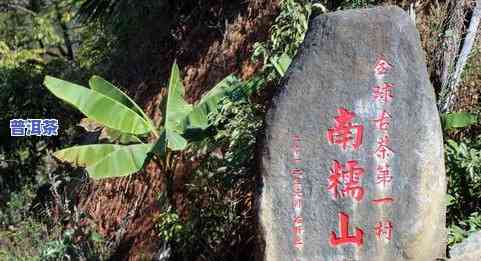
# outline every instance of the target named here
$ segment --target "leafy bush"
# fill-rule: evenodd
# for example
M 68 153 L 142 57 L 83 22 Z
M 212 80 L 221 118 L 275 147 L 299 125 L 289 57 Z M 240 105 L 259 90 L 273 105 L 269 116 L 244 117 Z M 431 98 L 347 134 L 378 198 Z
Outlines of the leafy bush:
M 164 240 L 168 242 L 179 242 L 183 240 L 186 235 L 185 227 L 176 211 L 172 208 L 168 208 L 168 209 L 159 215 L 156 220 L 156 228 L 159 232 L 159 236 Z
M 0 210 L 0 259 L 8 261 L 25 260 L 37 260 L 41 261 L 48 260 L 105 260 L 108 256 L 109 252 L 102 238 L 94 231 L 85 225 L 85 217 L 79 213 L 77 209 L 69 210 L 67 202 L 62 202 L 63 209 L 58 213 L 54 213 L 53 209 L 44 209 L 39 213 L 33 213 L 32 209 L 39 210 L 36 200 L 37 196 L 36 189 L 30 185 L 25 185 L 23 189 L 10 195 L 10 200 Z M 60 224 L 69 224 L 68 229 L 60 226 L 58 221 L 62 221 Z M 61 214 L 55 218 L 54 214 Z M 52 220 L 57 220 L 57 222 L 49 222 Z
M 262 122 L 259 107 L 250 103 L 246 100 L 231 97 L 223 99 L 220 103 L 219 112 L 210 114 L 209 118 L 217 134 L 191 149 L 192 153 L 200 155 L 209 155 L 201 163 L 187 183 L 188 215 L 181 219 L 177 214 L 169 211 L 159 216 L 157 228 L 162 239 L 173 241 L 173 255 L 189 259 L 202 255 L 208 260 L 225 260 L 231 257 L 248 256 L 253 242 L 248 240 L 253 234 L 254 211 L 251 204 L 255 186 L 255 176 L 253 172 L 253 161 L 255 153 L 256 136 L 262 126 Z
M 80 243 L 76 237 L 76 231 L 72 229 L 67 229 L 62 232 L 59 227 L 50 228 L 44 223 L 37 221 L 32 218 L 28 218 L 4 230 L 0 228 L 0 259 L 9 261 L 24 260 L 54 261 L 63 260 L 107 260 L 108 256 L 105 255 L 109 252 L 100 236 L 92 231 L 89 238 L 84 238 Z
M 340 7 L 344 9 L 346 9 L 353 8 L 351 9 L 360 8 L 365 8 L 374 5 L 378 4 L 381 1 L 377 0 L 342 0 L 341 4 L 340 2 Z
M 15 191 L 32 181 L 38 181 L 46 177 L 42 171 L 43 159 L 47 152 L 62 144 L 73 142 L 73 135 L 76 131 L 74 124 L 78 121 L 79 115 L 51 95 L 42 87 L 43 75 L 48 72 L 62 75 L 70 79 L 77 79 L 83 76 L 69 64 L 61 60 L 53 60 L 45 64 L 35 62 L 35 56 L 26 56 L 24 62 L 6 63 L 0 63 L 0 123 L 0 156 L 0 194 L 6 195 L 11 191 Z M 34 136 L 26 137 L 10 137 L 9 121 L 16 118 L 30 119 L 35 118 L 57 118 L 60 126 L 59 132 L 61 135 L 47 138 Z
M 303 41 L 308 27 L 309 18 L 312 12 L 313 6 L 310 1 L 300 0 L 285 0 L 281 2 L 281 9 L 279 14 L 274 23 L 270 29 L 270 38 L 268 41 L 255 43 L 252 59 L 262 61 L 264 65 L 263 72 L 260 76 L 266 82 L 274 80 L 283 75 L 296 53 L 298 48 Z M 314 7 L 320 7 L 314 4 Z
M 7 229 L 0 229 L 0 259 L 6 261 L 29 260 L 38 261 L 42 260 L 40 257 L 41 250 L 47 239 L 44 235 L 47 235 L 47 227 L 44 225 L 32 219 L 27 219 L 17 223 L 15 227 L 12 226 Z
M 296 0 L 285 0 L 281 2 L 281 10 L 270 30 L 271 32 L 269 41 L 263 44 L 258 42 L 255 46 L 254 57 L 262 57 L 264 60 L 264 64 L 266 64 L 269 58 L 279 56 L 283 54 L 293 57 L 296 53 L 298 47 L 303 42 L 305 33 L 307 30 L 309 17 L 312 11 L 312 5 L 310 1 Z
M 231 98 L 226 98 L 221 101 L 220 112 L 211 116 L 212 124 L 216 127 L 217 133 L 214 138 L 216 142 L 226 145 L 225 158 L 226 165 L 230 173 L 235 172 L 241 174 L 246 172 L 245 167 L 254 160 L 254 149 L 256 141 L 256 136 L 263 126 L 261 119 L 261 106 L 250 103 L 244 99 L 238 100 L 234 100 Z
M 219 103 L 219 112 L 209 114 L 209 122 L 213 128 L 215 135 L 209 137 L 199 144 L 194 144 L 187 152 L 190 158 L 199 159 L 200 165 L 187 183 L 187 215 L 180 217 L 175 213 L 164 214 L 159 217 L 157 229 L 162 238 L 173 242 L 173 258 L 193 259 L 202 255 L 206 260 L 228 260 L 234 258 L 238 260 L 251 260 L 253 255 L 255 227 L 255 213 L 253 207 L 253 196 L 255 192 L 256 180 L 254 161 L 256 138 L 258 133 L 262 128 L 262 116 L 261 107 L 251 103 L 244 98 L 269 83 L 276 83 L 285 72 L 303 39 L 307 29 L 308 19 L 313 7 L 310 1 L 286 0 L 281 3 L 281 12 L 271 29 L 271 38 L 266 42 L 256 44 L 252 59 L 263 61 L 264 65 L 263 70 L 246 82 L 233 83 L 240 85 L 241 94 L 234 92 Z M 315 7 L 321 9 L 317 4 Z
M 449 245 L 459 242 L 472 231 L 481 229 L 481 217 L 479 214 L 481 211 L 481 203 L 478 196 L 481 195 L 481 136 L 473 139 L 464 139 L 458 142 L 453 140 L 446 141 L 446 163 L 448 182 L 448 194 L 449 202 L 448 207 L 447 222 L 449 229 Z
M 459 224 L 451 224 L 448 228 L 448 247 L 449 247 L 457 243 L 459 243 L 469 236 L 470 234 L 481 230 L 481 215 L 477 212 L 473 212 L 467 219 L 459 222 Z

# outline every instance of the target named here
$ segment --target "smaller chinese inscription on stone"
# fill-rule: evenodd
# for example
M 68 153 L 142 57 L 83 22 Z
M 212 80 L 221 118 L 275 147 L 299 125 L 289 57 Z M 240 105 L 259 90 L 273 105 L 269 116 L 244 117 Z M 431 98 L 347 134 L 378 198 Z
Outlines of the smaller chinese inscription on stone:
M 292 183 L 293 190 L 292 198 L 294 213 L 292 230 L 293 232 L 293 246 L 297 252 L 302 252 L 304 244 L 303 233 L 304 235 L 304 230 L 302 214 L 303 198 L 302 180 L 303 176 L 303 170 L 299 167 L 302 162 L 300 153 L 301 147 L 301 139 L 299 135 L 293 135 L 291 140 L 292 142 L 291 150 L 292 154 L 292 163 L 296 166 L 290 169 L 290 173 L 292 177 L 293 185 Z

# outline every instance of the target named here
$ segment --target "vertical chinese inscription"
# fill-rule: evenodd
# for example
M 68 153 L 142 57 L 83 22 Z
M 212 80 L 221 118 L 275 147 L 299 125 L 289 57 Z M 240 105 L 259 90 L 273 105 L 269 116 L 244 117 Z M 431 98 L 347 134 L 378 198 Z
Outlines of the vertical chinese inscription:
M 332 159 L 330 173 L 328 180 L 328 190 L 331 194 L 332 199 L 336 200 L 341 197 L 349 197 L 358 202 L 362 200 L 364 196 L 364 190 L 361 179 L 364 174 L 364 168 L 360 165 L 356 159 L 349 160 L 343 164 L 338 161 L 338 159 Z M 345 108 L 337 108 L 338 115 L 334 119 L 334 126 L 328 129 L 326 136 L 328 143 L 334 145 L 338 145 L 344 151 L 349 147 L 356 151 L 361 147 L 363 139 L 364 126 L 353 122 L 356 117 L 355 113 Z M 352 244 L 357 247 L 362 246 L 364 231 L 359 228 L 355 228 L 355 233 L 352 235 L 349 234 L 349 214 L 340 211 L 339 216 L 339 237 L 334 230 L 331 232 L 329 242 L 332 247 L 345 244 Z
M 382 55 L 377 61 L 374 70 L 374 74 L 376 81 L 376 86 L 373 86 L 372 97 L 377 106 L 380 110 L 376 112 L 377 116 L 373 121 L 376 129 L 377 142 L 374 154 L 376 164 L 375 171 L 375 183 L 381 195 L 372 200 L 373 205 L 389 205 L 394 202 L 394 198 L 389 193 L 393 181 L 393 177 L 391 172 L 390 161 L 394 155 L 394 151 L 390 148 L 390 137 L 389 133 L 390 123 L 393 117 L 389 110 L 390 104 L 394 97 L 395 84 L 386 82 L 384 78 L 386 74 L 390 72 L 393 67 Z M 374 228 L 375 235 L 377 240 L 384 239 L 391 242 L 392 237 L 393 225 L 391 220 L 384 219 L 378 221 Z
M 292 198 L 294 213 L 292 231 L 293 229 L 293 246 L 297 252 L 302 252 L 304 245 L 304 240 L 303 236 L 304 232 L 304 227 L 302 215 L 303 199 L 303 194 L 302 181 L 304 172 L 303 169 L 299 168 L 299 164 L 302 162 L 300 154 L 301 145 L 301 140 L 299 135 L 292 135 L 292 144 L 291 148 L 292 156 L 292 163 L 294 167 L 290 169 L 290 174 L 292 177 L 292 183 L 293 189 Z
M 390 161 L 395 152 L 391 149 L 389 130 L 391 121 L 393 117 L 389 110 L 390 104 L 395 97 L 395 84 L 386 82 L 383 77 L 394 67 L 382 57 L 377 60 L 374 69 L 376 84 L 372 89 L 372 98 L 380 110 L 376 112 L 376 118 L 371 119 L 375 128 L 377 138 L 373 154 L 376 164 L 374 171 L 374 182 L 381 193 L 379 197 L 374 198 L 371 203 L 375 205 L 388 205 L 394 203 L 394 198 L 386 192 L 391 187 L 393 180 Z M 338 159 L 332 159 L 329 173 L 327 190 L 333 200 L 349 197 L 356 202 L 361 202 L 366 193 L 362 184 L 362 179 L 366 171 L 364 167 L 360 165 L 357 159 L 351 159 L 342 164 Z M 334 117 L 334 126 L 328 129 L 326 137 L 329 144 L 339 146 L 343 152 L 349 149 L 356 151 L 362 146 L 364 130 L 364 125 L 355 122 L 357 113 L 342 107 L 337 109 L 338 115 Z M 362 228 L 355 227 L 354 235 L 349 233 L 349 214 L 341 211 L 338 218 L 339 226 L 339 236 L 335 231 L 331 232 L 329 240 L 331 247 L 350 243 L 356 247 L 362 246 L 364 233 Z M 376 240 L 384 239 L 390 241 L 393 236 L 393 221 L 386 219 L 378 220 L 373 230 Z

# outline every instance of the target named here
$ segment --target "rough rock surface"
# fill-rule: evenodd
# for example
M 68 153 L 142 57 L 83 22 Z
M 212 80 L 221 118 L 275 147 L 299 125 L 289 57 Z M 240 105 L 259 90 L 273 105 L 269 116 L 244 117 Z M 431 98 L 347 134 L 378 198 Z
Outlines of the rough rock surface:
M 481 250 L 477 250 L 479 251 L 467 252 L 458 256 L 454 256 L 448 261 L 477 261 L 481 260 Z
M 481 260 L 481 231 L 474 233 L 462 242 L 453 246 L 450 250 L 451 257 L 450 261 L 477 261 Z
M 427 261 L 445 257 L 445 195 L 446 187 L 442 135 L 433 89 L 428 78 L 424 56 L 415 26 L 404 11 L 396 7 L 380 8 L 337 12 L 314 18 L 304 43 L 288 72 L 284 83 L 274 97 L 266 119 L 267 126 L 262 154 L 261 168 L 263 179 L 259 216 L 265 247 L 263 259 L 267 261 L 300 260 L 305 261 L 400 261 L 408 260 Z

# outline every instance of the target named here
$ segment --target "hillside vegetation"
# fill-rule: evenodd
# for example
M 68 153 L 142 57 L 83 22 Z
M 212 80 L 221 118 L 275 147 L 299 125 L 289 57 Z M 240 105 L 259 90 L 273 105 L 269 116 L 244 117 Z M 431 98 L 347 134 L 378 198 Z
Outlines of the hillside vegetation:
M 465 66 L 459 66 L 475 5 L 474 1 L 438 0 L 420 1 L 415 5 L 406 0 L 327 0 L 321 1 L 299 0 L 198 1 L 120 0 L 3 0 L 0 4 L 0 152 L 0 260 L 254 260 L 260 252 L 255 203 L 259 182 L 257 158 L 264 117 L 272 95 L 303 40 L 311 17 L 339 10 L 395 4 L 410 12 L 420 32 L 430 75 L 442 114 L 448 182 L 448 209 L 449 247 L 481 228 L 481 104 L 481 39 L 476 36 Z M 20 119 L 58 119 L 60 123 L 59 136 L 10 138 L 9 120 Z M 101 108 L 90 110 L 72 101 L 78 98 L 88 103 L 91 98 L 115 101 L 118 111 L 116 118 L 106 119 Z M 93 94 L 73 93 L 69 99 L 64 88 L 56 88 L 61 78 L 63 85 L 74 84 L 91 87 Z M 75 154 L 59 153 L 62 149 L 101 143 L 102 147 Z M 122 159 L 139 156 L 144 165 Z M 124 117 L 141 125 L 121 125 Z M 121 146 L 120 158 L 107 158 Z M 115 132 L 122 127 L 125 133 Z

